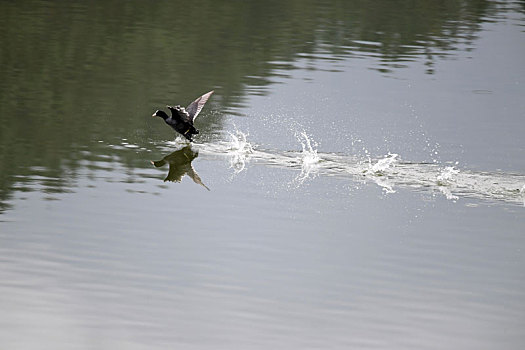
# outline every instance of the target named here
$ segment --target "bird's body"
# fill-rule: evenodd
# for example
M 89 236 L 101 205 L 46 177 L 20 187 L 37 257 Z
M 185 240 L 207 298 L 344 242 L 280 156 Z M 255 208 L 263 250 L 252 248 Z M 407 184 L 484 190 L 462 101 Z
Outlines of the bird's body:
M 155 117 L 157 116 L 162 118 L 167 124 L 190 141 L 193 141 L 192 136 L 200 132 L 193 125 L 195 119 L 202 109 L 207 101 L 214 91 L 211 91 L 201 96 L 194 101 L 186 108 L 182 107 L 178 105 L 174 107 L 167 106 L 171 113 L 171 117 L 161 110 L 157 110 L 152 116 Z

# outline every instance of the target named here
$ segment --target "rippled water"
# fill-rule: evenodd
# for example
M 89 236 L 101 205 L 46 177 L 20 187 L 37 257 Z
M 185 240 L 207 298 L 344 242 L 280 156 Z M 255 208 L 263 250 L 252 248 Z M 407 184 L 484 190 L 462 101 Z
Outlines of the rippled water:
M 524 101 L 525 65 L 524 5 L 519 1 L 287 1 L 112 2 L 66 3 L 50 1 L 0 2 L 0 348 L 12 349 L 269 349 L 398 349 L 522 349 L 525 343 L 525 137 Z M 186 104 L 212 88 L 216 91 L 195 122 L 201 134 L 189 145 L 151 113 L 167 104 Z

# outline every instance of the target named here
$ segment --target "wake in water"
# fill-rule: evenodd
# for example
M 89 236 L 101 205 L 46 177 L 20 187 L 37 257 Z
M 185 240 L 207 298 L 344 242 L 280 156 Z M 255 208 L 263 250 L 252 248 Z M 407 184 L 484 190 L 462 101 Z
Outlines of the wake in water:
M 385 194 L 395 193 L 397 189 L 409 189 L 442 195 L 453 201 L 463 198 L 511 203 L 525 206 L 525 175 L 521 174 L 478 172 L 460 169 L 454 166 L 444 166 L 435 161 L 431 163 L 414 163 L 403 161 L 399 155 L 390 153 L 381 158 L 363 157 L 342 154 L 318 152 L 317 145 L 305 131 L 296 133 L 296 138 L 301 146 L 301 151 L 284 151 L 260 148 L 248 141 L 248 134 L 236 129 L 232 132 L 228 132 L 226 139 L 207 143 L 195 143 L 191 146 L 203 157 L 224 157 L 228 159 L 234 176 L 244 171 L 249 163 L 294 170 L 298 173 L 289 185 L 298 189 L 306 180 L 321 176 L 328 176 L 348 179 L 355 182 L 372 182 L 379 186 Z M 163 144 L 169 149 L 188 144 L 180 139 Z
M 296 137 L 301 146 L 301 151 L 285 151 L 262 149 L 246 140 L 248 135 L 239 130 L 228 133 L 229 140 L 203 144 L 194 144 L 202 156 L 223 156 L 229 158 L 230 166 L 236 174 L 246 169 L 246 164 L 250 162 L 263 165 L 297 170 L 299 173 L 292 182 L 293 187 L 299 187 L 308 179 L 312 179 L 318 176 L 330 176 L 349 179 L 362 182 L 373 182 L 382 188 L 385 193 L 394 193 L 396 188 L 406 188 L 445 195 L 447 199 L 455 201 L 463 197 L 483 200 L 500 201 L 524 205 L 525 199 L 525 175 L 518 174 L 475 172 L 467 170 L 461 170 L 451 166 L 443 166 L 437 163 L 414 163 L 402 161 L 398 154 L 388 154 L 382 158 L 374 159 L 370 157 L 364 159 L 359 157 L 332 153 L 319 153 L 315 142 L 304 132 L 297 133 Z

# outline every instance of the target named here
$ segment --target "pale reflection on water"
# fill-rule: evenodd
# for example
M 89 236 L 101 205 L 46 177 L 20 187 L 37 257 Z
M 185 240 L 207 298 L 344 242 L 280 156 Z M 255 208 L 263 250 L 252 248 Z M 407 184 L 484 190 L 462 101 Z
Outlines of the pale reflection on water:
M 123 183 L 110 185 L 96 182 L 99 192 L 94 196 L 83 186 L 81 201 L 72 196 L 53 203 L 52 209 L 32 205 L 32 220 L 52 216 L 56 224 L 31 234 L 8 224 L 10 234 L 2 233 L 2 330 L 2 341 L 5 347 L 65 347 L 82 348 L 124 346 L 139 348 L 162 347 L 168 344 L 193 348 L 264 347 L 326 347 L 331 348 L 389 346 L 437 348 L 444 344 L 468 343 L 468 348 L 520 343 L 523 309 L 520 279 L 513 279 L 521 270 L 523 259 L 515 247 L 521 240 L 516 214 L 484 207 L 459 210 L 448 202 L 438 202 L 414 212 L 408 207 L 418 196 L 398 195 L 396 202 L 378 201 L 365 192 L 354 193 L 355 200 L 350 208 L 337 208 L 325 199 L 314 201 L 321 194 L 316 190 L 310 195 L 284 193 L 257 203 L 258 216 L 246 227 L 244 217 L 254 209 L 249 200 L 233 200 L 225 195 L 233 189 L 226 184 L 215 186 L 212 192 L 196 191 L 192 194 L 177 193 L 177 198 L 144 194 L 140 199 L 140 217 L 131 203 L 137 195 L 121 191 L 129 185 Z M 79 218 L 69 216 L 71 212 L 89 214 L 96 205 L 99 220 L 84 222 L 82 230 L 77 230 Z M 200 214 L 195 214 L 181 204 L 199 200 Z M 462 223 L 476 221 L 480 226 L 473 237 L 468 227 L 456 227 Z M 321 210 L 326 221 L 312 222 L 309 218 Z M 505 232 L 499 232 L 494 221 L 508 223 Z M 291 205 L 304 208 L 291 213 L 286 209 Z M 121 197 L 116 211 L 114 195 Z M 346 223 L 347 230 L 336 229 Z M 16 217 L 12 220 L 23 221 L 24 217 Z

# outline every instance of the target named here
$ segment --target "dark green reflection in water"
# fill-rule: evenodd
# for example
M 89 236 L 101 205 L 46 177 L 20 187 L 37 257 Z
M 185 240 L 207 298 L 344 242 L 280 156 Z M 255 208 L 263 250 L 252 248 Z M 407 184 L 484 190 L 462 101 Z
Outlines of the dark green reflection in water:
M 264 94 L 276 73 L 294 69 L 297 58 L 305 58 L 314 62 L 334 61 L 349 57 L 370 57 L 370 67 L 383 73 L 402 66 L 404 61 L 425 61 L 431 75 L 435 59 L 457 49 L 459 43 L 468 46 L 475 37 L 481 22 L 494 16 L 500 10 L 495 2 L 479 0 L 412 1 L 407 0 L 343 1 L 296 0 L 282 1 L 203 1 L 136 1 L 94 1 L 88 2 L 32 1 L 0 2 L 0 211 L 16 187 L 23 189 L 25 181 L 37 181 L 50 191 L 61 191 L 68 183 L 63 174 L 73 178 L 83 156 L 79 149 L 90 149 L 95 140 L 113 140 L 119 137 L 134 137 L 136 142 L 146 146 L 151 112 L 169 102 L 185 104 L 205 90 L 216 89 L 215 110 L 224 111 L 201 119 L 199 127 L 204 135 L 222 125 L 223 113 L 234 113 L 247 93 Z M 119 157 L 126 166 L 138 166 L 133 151 Z M 158 138 L 172 137 L 167 131 Z M 41 181 L 38 172 L 45 173 Z
M 190 177 L 195 183 L 200 185 L 209 190 L 209 188 L 204 184 L 192 165 L 192 161 L 198 156 L 198 152 L 191 149 L 189 145 L 181 149 L 173 152 L 162 159 L 157 161 L 150 161 L 156 167 L 163 167 L 167 163 L 169 166 L 169 171 L 164 181 L 177 182 L 181 182 L 183 177 L 186 175 Z

